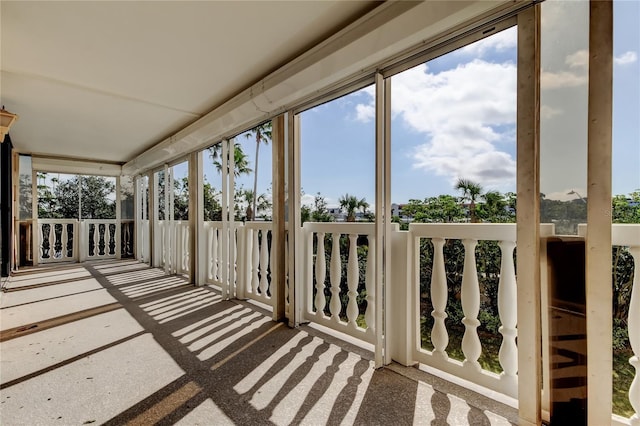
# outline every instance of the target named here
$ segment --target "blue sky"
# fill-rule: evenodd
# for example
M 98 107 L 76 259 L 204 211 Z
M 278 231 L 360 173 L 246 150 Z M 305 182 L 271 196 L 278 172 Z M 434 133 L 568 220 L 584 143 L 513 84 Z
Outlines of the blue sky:
M 440 194 L 456 194 L 454 184 L 459 177 L 479 182 L 485 190 L 515 191 L 516 51 L 516 28 L 512 28 L 392 77 L 392 201 L 402 203 L 411 198 L 423 198 Z M 586 194 L 586 147 L 587 33 L 580 31 L 587 19 L 585 2 L 550 1 L 543 4 L 542 149 L 541 170 L 542 190 L 549 198 L 572 199 L 567 193 L 572 190 Z M 301 146 L 303 202 L 309 203 L 317 191 L 323 194 L 330 205 L 337 205 L 340 196 L 348 193 L 363 197 L 372 205 L 375 201 L 375 133 L 373 117 L 373 87 L 362 90 L 301 113 Z M 640 53 L 640 1 L 615 1 L 614 6 L 614 123 L 613 194 L 625 194 L 640 188 L 640 71 L 638 57 Z M 258 193 L 269 193 L 271 181 L 271 146 L 261 145 Z M 255 142 L 241 135 L 235 139 L 241 143 L 253 167 Z M 205 176 L 216 188 L 220 188 L 220 177 L 205 157 Z M 252 175 L 238 178 L 236 185 L 252 188 L 254 179 Z M 186 175 L 186 167 L 176 167 L 176 175 Z

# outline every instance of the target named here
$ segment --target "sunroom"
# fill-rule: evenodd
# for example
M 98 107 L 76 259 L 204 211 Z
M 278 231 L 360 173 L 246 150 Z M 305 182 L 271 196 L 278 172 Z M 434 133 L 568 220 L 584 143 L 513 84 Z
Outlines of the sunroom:
M 640 175 L 638 51 L 640 7 L 632 1 L 296 2 L 134 2 L 119 3 L 2 2 L 2 106 L 20 117 L 2 132 L 2 277 L 40 268 L 126 259 L 128 266 L 143 262 L 167 278 L 165 291 L 186 283 L 214 289 L 222 300 L 249 301 L 292 329 L 307 324 L 369 350 L 376 369 L 394 365 L 413 366 L 485 393 L 518 410 L 519 424 L 640 424 Z M 194 311 L 212 307 L 200 299 Z M 2 285 L 12 292 L 10 276 Z

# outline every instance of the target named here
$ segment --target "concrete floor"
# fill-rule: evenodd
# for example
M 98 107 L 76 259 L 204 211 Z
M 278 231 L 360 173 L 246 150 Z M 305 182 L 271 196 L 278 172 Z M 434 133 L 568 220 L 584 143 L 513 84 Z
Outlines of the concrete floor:
M 179 277 L 165 276 L 161 271 L 133 261 L 107 261 L 34 269 L 12 277 L 0 299 L 0 425 L 165 424 L 200 425 L 324 424 L 397 425 L 507 425 L 517 421 L 517 411 L 493 400 L 417 370 L 396 365 L 374 371 L 371 353 L 305 326 L 295 330 L 271 321 L 259 308 L 242 301 L 226 301 L 212 288 L 195 288 Z

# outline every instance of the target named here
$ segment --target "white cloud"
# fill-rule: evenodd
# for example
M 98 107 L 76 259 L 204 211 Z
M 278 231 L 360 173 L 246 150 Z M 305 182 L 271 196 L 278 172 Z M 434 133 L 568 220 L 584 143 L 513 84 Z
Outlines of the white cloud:
M 356 107 L 356 120 L 364 122 L 368 122 L 375 118 L 375 109 L 374 105 L 370 104 L 357 104 Z
M 575 87 L 587 84 L 588 80 L 588 51 L 584 50 L 579 50 L 571 54 L 567 55 L 565 59 L 565 64 L 569 66 L 570 70 L 548 71 L 543 69 L 541 72 L 541 89 L 551 89 Z
M 303 194 L 301 197 L 301 205 L 306 205 L 304 206 L 312 207 L 314 204 L 314 195 L 308 194 Z
M 580 86 L 586 84 L 588 80 L 586 73 L 580 73 L 580 74 L 569 71 L 552 72 L 544 71 L 541 72 L 541 85 L 542 89 L 554 89 Z
M 510 28 L 495 34 L 459 49 L 454 53 L 459 54 L 467 54 L 476 57 L 481 57 L 490 52 L 499 52 L 508 50 L 517 47 L 517 30 L 515 26 Z
M 634 51 L 627 51 L 625 53 L 614 58 L 614 63 L 617 65 L 627 65 L 633 63 L 637 61 L 638 57 L 637 53 Z
M 544 119 L 550 119 L 554 117 L 562 114 L 563 112 L 562 110 L 546 105 L 542 105 L 540 109 L 541 118 Z
M 510 155 L 499 150 L 496 146 L 506 143 L 514 143 L 513 136 L 516 114 L 516 66 L 512 63 L 497 64 L 476 59 L 452 69 L 438 73 L 431 73 L 426 65 L 418 66 L 392 78 L 392 113 L 395 119 L 400 117 L 411 130 L 425 134 L 427 142 L 414 148 L 412 158 L 414 167 L 447 177 L 453 182 L 462 177 L 474 180 L 486 186 L 499 185 L 515 178 L 515 161 Z M 373 94 L 368 105 L 362 105 L 359 111 L 368 111 L 368 107 L 373 107 Z
M 585 188 L 579 188 L 575 189 L 571 188 L 568 188 L 561 191 L 545 194 L 545 198 L 549 200 L 568 201 L 576 200 L 586 196 L 587 192 Z
M 303 194 L 301 197 L 301 205 L 302 205 L 313 208 L 315 204 L 315 198 L 316 194 Z M 339 203 L 334 200 L 333 198 L 324 196 L 324 200 L 325 202 L 327 207 L 338 207 Z
M 588 51 L 583 49 L 576 52 L 567 56 L 564 62 L 572 68 L 583 68 L 588 67 L 589 58 Z

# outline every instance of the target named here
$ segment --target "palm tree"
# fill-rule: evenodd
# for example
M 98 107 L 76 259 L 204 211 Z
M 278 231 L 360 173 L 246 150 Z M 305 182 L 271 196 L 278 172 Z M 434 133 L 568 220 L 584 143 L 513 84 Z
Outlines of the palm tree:
M 365 198 L 359 199 L 356 196 L 348 194 L 348 193 L 340 197 L 339 201 L 340 207 L 346 210 L 347 214 L 347 222 L 355 222 L 355 213 L 357 209 L 361 208 L 364 213 L 369 206 Z
M 489 191 L 482 196 L 485 202 L 482 207 L 482 211 L 484 214 L 484 219 L 493 222 L 502 222 L 506 219 L 507 213 L 507 203 L 503 195 L 497 191 Z
M 247 206 L 245 210 L 245 218 L 247 221 L 251 221 L 255 219 L 254 212 L 259 211 L 263 211 L 271 208 L 271 204 L 269 200 L 265 194 L 259 194 L 256 198 L 254 195 L 254 191 L 246 189 L 242 189 L 238 192 L 239 198 L 242 203 L 246 203 Z M 256 203 L 254 209 L 254 202 Z
M 482 188 L 481 185 L 470 180 L 460 178 L 457 182 L 455 189 L 462 191 L 463 200 L 469 200 L 470 223 L 477 223 L 475 204 L 476 201 L 482 192 Z
M 247 155 L 244 153 L 240 144 L 234 143 L 234 175 L 237 177 L 244 174 L 249 175 L 253 170 L 249 166 Z M 208 148 L 210 156 L 217 171 L 221 174 L 222 168 L 221 153 L 222 145 L 219 143 Z
M 258 161 L 259 155 L 259 151 L 260 143 L 268 144 L 271 140 L 272 136 L 272 121 L 268 121 L 251 130 L 251 131 L 245 135 L 248 139 L 255 135 L 256 147 L 255 161 L 254 174 L 254 180 L 253 191 L 254 199 L 252 203 L 253 208 L 253 212 L 252 217 L 255 217 L 257 204 L 255 197 L 257 196 Z

